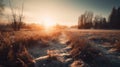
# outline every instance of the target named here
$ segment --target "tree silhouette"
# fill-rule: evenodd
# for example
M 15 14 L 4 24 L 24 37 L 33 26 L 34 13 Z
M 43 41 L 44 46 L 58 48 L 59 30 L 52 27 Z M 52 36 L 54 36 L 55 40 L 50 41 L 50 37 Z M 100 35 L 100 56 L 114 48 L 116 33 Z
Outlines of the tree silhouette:
M 96 15 L 94 18 L 93 24 L 94 22 L 93 28 L 98 29 L 103 29 L 107 28 L 107 23 L 106 18 L 105 18 L 100 15 Z
M 23 23 L 23 12 L 24 4 L 24 0 L 21 1 L 23 1 L 21 6 L 21 10 L 20 8 L 18 12 L 14 11 L 16 10 L 12 7 L 12 3 L 11 5 L 12 1 L 10 0 L 9 0 L 10 10 L 11 8 L 12 17 L 13 17 L 11 25 L 13 29 L 13 30 L 17 31 L 21 29 L 24 24 Z
M 93 12 L 87 11 L 79 17 L 78 22 L 78 28 L 81 29 L 85 29 L 83 28 L 88 29 L 92 27 Z
M 87 11 L 78 18 L 78 29 L 88 29 L 92 28 L 97 29 L 120 29 L 120 25 L 119 27 L 120 23 L 120 7 L 117 8 L 115 7 L 114 6 L 109 17 L 108 16 L 108 21 L 107 23 L 106 18 L 101 16 L 102 15 L 96 15 L 93 19 L 93 12 L 91 12 Z
M 0 15 L 1 15 L 4 9 L 4 7 L 3 0 L 0 0 Z
M 109 28 L 112 29 L 112 28 L 115 29 L 120 29 L 120 25 L 119 27 L 120 23 L 120 6 L 119 8 L 113 7 L 112 11 L 109 17 Z
M 84 25 L 84 15 L 80 15 L 82 16 L 78 18 L 78 28 L 81 29 L 85 27 L 83 27 Z

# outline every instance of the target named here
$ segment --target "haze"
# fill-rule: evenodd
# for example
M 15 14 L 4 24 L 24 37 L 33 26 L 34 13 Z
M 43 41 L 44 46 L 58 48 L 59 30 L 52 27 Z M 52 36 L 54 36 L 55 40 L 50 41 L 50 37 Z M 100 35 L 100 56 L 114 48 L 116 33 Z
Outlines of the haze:
M 24 0 L 24 9 L 25 21 L 31 23 L 37 23 L 47 25 L 47 24 L 52 25 L 56 24 L 69 25 L 76 25 L 78 21 L 78 17 L 83 13 L 86 11 L 91 11 L 95 13 L 93 14 L 103 15 L 101 16 L 107 17 L 110 13 L 110 12 L 113 7 L 114 6 L 118 6 L 120 5 L 119 3 L 120 1 L 118 0 Z M 20 7 L 22 0 L 21 1 L 20 3 L 20 0 L 11 0 L 12 2 L 12 6 L 16 7 Z M 6 12 L 10 12 L 9 7 L 9 5 L 8 0 L 5 0 L 6 8 Z

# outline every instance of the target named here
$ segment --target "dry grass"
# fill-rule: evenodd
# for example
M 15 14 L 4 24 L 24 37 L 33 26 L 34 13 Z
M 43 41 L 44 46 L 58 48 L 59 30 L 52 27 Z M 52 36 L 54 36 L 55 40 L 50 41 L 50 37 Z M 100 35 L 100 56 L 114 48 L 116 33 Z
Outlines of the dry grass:
M 120 52 L 120 42 L 116 42 L 115 45 L 116 51 L 119 52 Z
M 81 60 L 77 60 L 73 62 L 70 66 L 71 67 L 87 67 L 87 65 Z
M 14 32 L 14 31 L 12 32 L 0 32 L 0 66 L 13 67 L 34 67 L 34 63 L 33 59 L 30 55 L 27 50 L 27 48 L 32 47 L 36 45 L 40 45 L 41 47 L 42 48 L 47 47 L 49 46 L 49 42 L 53 41 L 57 41 L 58 37 L 61 33 L 61 31 L 57 31 L 48 33 L 46 33 L 43 31 L 20 31 Z M 108 33 L 110 32 L 98 32 L 94 31 L 90 32 L 83 32 L 77 33 L 73 31 L 68 31 L 66 32 L 67 38 L 68 38 L 70 43 L 69 44 L 72 48 L 70 52 L 71 55 L 74 59 L 75 60 L 81 59 L 85 61 L 85 62 L 87 61 L 92 63 L 94 58 L 97 57 L 102 57 L 100 56 L 99 55 L 100 51 L 94 48 L 88 43 L 90 39 L 95 40 L 95 39 L 100 40 L 105 40 L 106 43 L 107 39 L 111 44 L 112 46 L 115 42 L 116 43 L 116 47 L 120 52 L 120 44 L 119 40 L 120 36 L 119 37 L 119 32 L 115 33 L 114 32 L 110 34 Z M 80 61 L 76 61 L 70 66 L 73 67 L 80 67 L 81 63 Z M 53 59 L 56 60 L 56 56 L 52 56 L 51 54 L 47 54 L 49 55 L 49 59 Z M 117 41 L 119 42 L 116 42 Z
M 30 66 L 34 67 L 34 62 L 32 58 L 27 51 L 26 47 L 25 46 L 26 42 L 24 40 L 20 41 L 22 40 L 17 41 L 19 40 L 12 40 L 11 38 L 11 34 L 8 32 L 2 33 L 4 32 L 0 33 L 0 39 L 1 37 L 0 42 L 0 65 L 7 67 L 32 67 Z
M 112 46 L 113 48 L 115 43 L 116 45 L 116 47 L 115 48 L 119 50 L 120 48 L 120 41 L 119 43 L 120 39 L 119 41 L 120 37 L 120 32 L 118 31 L 77 31 L 79 30 L 75 31 L 71 30 L 73 31 L 68 31 L 66 32 L 68 36 L 69 42 L 70 42 L 69 44 L 72 48 L 72 50 L 70 52 L 71 56 L 73 57 L 76 62 L 77 59 L 77 62 L 73 63 L 73 67 L 78 67 L 76 66 L 80 67 L 79 64 L 79 59 L 81 59 L 86 63 L 90 65 L 92 67 L 99 67 L 99 63 L 101 66 L 101 64 L 105 64 L 105 67 L 109 67 L 110 65 L 110 59 L 107 58 L 101 50 L 94 46 L 97 46 L 98 43 L 98 47 L 100 45 L 104 47 L 102 48 L 107 48 L 103 46 L 107 46 L 111 48 Z M 104 43 L 109 43 L 107 44 Z
M 82 52 L 87 46 L 87 44 L 85 40 L 81 39 L 81 40 L 74 41 L 71 45 L 72 49 L 70 52 L 70 54 L 74 57 L 72 58 L 76 58 L 81 54 L 81 50 Z
M 42 49 L 43 48 L 49 46 L 49 41 L 53 40 L 51 39 L 57 39 L 54 37 L 55 38 L 51 38 L 54 36 L 52 35 L 48 35 L 40 31 L 41 32 L 35 31 L 20 31 L 14 32 L 15 31 L 11 32 L 0 32 L 0 64 L 1 66 L 10 67 L 34 67 L 34 63 L 33 59 L 29 53 L 28 54 L 27 48 L 32 47 L 36 45 L 40 45 Z M 56 33 L 53 34 L 57 36 L 58 36 L 58 32 Z

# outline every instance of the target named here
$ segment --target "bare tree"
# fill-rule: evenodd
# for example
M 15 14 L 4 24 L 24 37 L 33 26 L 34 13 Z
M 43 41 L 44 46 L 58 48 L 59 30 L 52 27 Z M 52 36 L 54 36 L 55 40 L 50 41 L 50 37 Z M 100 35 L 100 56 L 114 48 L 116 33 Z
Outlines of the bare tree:
M 94 18 L 94 22 L 93 20 L 94 24 L 94 28 L 97 29 L 102 29 L 108 26 L 106 26 L 107 23 L 105 22 L 107 22 L 105 17 L 103 17 L 100 15 L 96 15 Z
M 78 28 L 90 28 L 92 24 L 93 14 L 93 12 L 87 11 L 83 14 L 82 14 L 78 21 Z
M 3 0 L 0 0 L 0 15 L 1 15 L 4 9 L 4 7 Z
M 12 6 L 11 2 L 13 1 L 9 0 L 9 3 L 11 11 L 12 17 L 12 21 L 11 25 L 13 29 L 13 30 L 17 31 L 21 29 L 23 25 L 23 14 L 24 4 L 24 0 L 22 0 L 22 6 L 21 4 L 22 8 L 18 10 L 21 12 L 16 11 L 18 12 L 15 11 L 15 10 Z

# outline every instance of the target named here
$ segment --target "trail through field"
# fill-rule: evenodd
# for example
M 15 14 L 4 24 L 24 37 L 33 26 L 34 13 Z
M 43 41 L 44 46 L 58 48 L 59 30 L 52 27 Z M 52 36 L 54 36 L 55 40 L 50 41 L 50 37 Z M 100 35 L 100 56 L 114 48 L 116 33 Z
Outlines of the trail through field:
M 38 46 L 35 46 L 29 49 L 30 54 L 33 56 L 35 61 L 36 61 L 35 65 L 37 66 L 35 67 L 39 67 L 47 65 L 49 63 L 45 63 L 47 62 L 49 57 L 52 56 L 54 57 L 55 56 L 57 60 L 58 61 L 62 63 L 68 62 L 69 61 L 73 59 L 68 57 L 70 56 L 69 55 L 68 50 L 71 48 L 66 46 L 68 45 L 65 44 L 67 40 L 66 34 L 64 33 L 60 33 L 62 34 L 58 36 L 58 41 L 56 42 L 51 41 L 49 42 L 49 46 L 44 48 L 40 48 L 39 44 Z M 53 67 L 52 65 L 51 67 Z
M 69 48 L 67 44 L 66 46 L 66 42 L 70 39 L 68 39 L 69 37 L 73 39 L 84 39 L 84 38 L 88 39 L 88 40 L 91 45 L 91 47 L 96 49 L 101 52 L 98 53 L 103 55 L 101 55 L 96 57 L 95 56 L 93 60 L 95 60 L 95 65 L 96 63 L 97 67 L 119 67 L 120 65 L 120 59 L 119 54 L 117 57 L 115 54 L 109 53 L 109 50 L 101 44 L 96 43 L 100 41 L 93 41 L 89 40 L 89 38 L 95 36 L 93 37 L 98 36 L 100 35 L 98 34 L 95 35 L 93 32 L 87 31 L 82 31 L 80 32 L 82 33 L 78 33 L 81 31 L 78 30 L 70 30 L 66 32 L 62 32 L 58 37 L 58 40 L 56 41 L 49 41 L 49 46 L 44 48 L 41 48 L 40 45 L 35 46 L 31 48 L 28 49 L 30 50 L 28 50 L 31 55 L 33 56 L 35 61 L 36 61 L 35 65 L 37 66 L 35 67 L 70 67 L 69 65 L 74 61 L 72 57 L 70 56 L 69 52 L 71 48 L 70 46 Z M 98 31 L 101 35 L 102 31 L 101 34 L 98 30 L 97 33 Z M 106 62 L 105 63 L 105 64 L 102 63 Z M 51 58 L 48 57 L 53 57 Z M 98 38 L 97 40 L 99 40 Z M 109 45 L 108 47 L 110 47 Z

